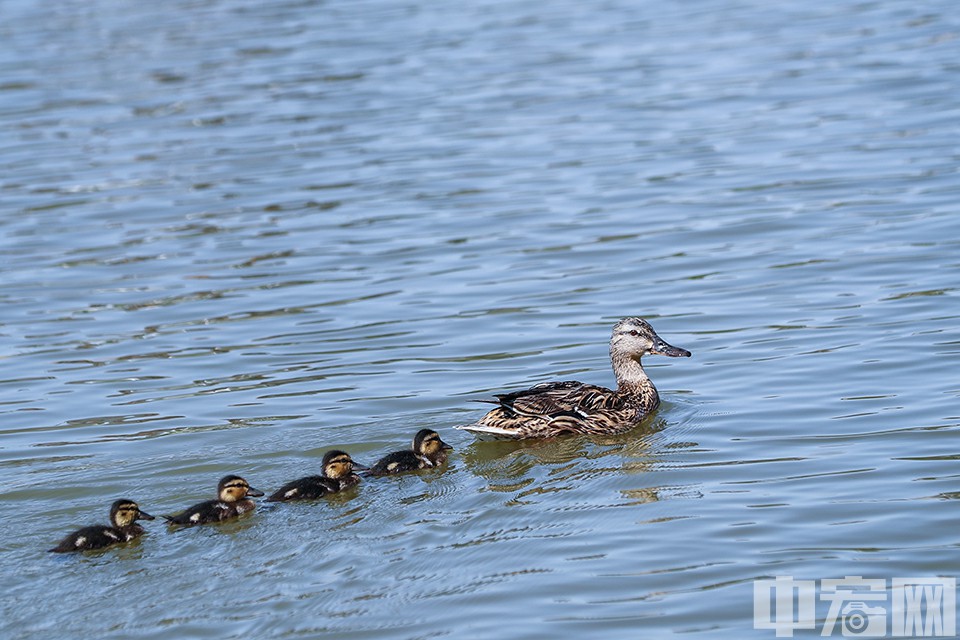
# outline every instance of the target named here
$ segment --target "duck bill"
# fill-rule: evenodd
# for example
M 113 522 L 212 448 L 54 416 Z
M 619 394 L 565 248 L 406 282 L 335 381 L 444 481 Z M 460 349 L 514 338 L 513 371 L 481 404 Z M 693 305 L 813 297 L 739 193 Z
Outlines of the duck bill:
M 446 443 L 442 443 L 441 449 L 446 451 L 453 450 L 453 447 L 450 445 Z
M 351 466 L 354 471 L 367 471 L 371 468 L 367 466 L 356 462 L 352 462 Z
M 670 345 L 658 337 L 655 341 L 653 348 L 650 351 L 651 354 L 673 357 L 691 357 L 691 352 L 690 351 Z
M 263 491 L 258 490 L 251 487 L 249 487 L 247 491 L 247 495 L 253 497 L 260 497 L 265 495 Z
M 138 511 L 138 514 L 137 519 L 148 520 L 154 520 L 155 516 L 149 514 L 140 510 L 142 511 Z

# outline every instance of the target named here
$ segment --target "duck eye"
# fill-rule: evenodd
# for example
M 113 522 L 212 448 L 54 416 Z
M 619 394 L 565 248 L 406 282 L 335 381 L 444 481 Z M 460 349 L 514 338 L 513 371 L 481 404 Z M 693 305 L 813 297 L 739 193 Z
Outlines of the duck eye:
M 628 333 L 632 336 L 635 337 L 639 335 L 638 331 L 634 330 L 632 330 Z

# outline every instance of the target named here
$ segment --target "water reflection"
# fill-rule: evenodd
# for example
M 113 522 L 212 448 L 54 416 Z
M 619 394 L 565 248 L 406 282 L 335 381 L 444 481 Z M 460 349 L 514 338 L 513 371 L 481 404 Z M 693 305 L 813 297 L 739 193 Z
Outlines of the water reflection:
M 488 490 L 505 493 L 516 493 L 517 501 L 539 493 L 572 490 L 582 485 L 607 477 L 613 472 L 640 474 L 656 468 L 661 461 L 661 452 L 657 450 L 659 441 L 655 436 L 669 425 L 664 418 L 655 416 L 629 432 L 607 436 L 566 435 L 545 439 L 519 440 L 476 440 L 465 447 L 460 453 L 460 457 L 469 472 L 486 481 Z M 616 463 L 612 466 L 603 463 L 608 460 Z

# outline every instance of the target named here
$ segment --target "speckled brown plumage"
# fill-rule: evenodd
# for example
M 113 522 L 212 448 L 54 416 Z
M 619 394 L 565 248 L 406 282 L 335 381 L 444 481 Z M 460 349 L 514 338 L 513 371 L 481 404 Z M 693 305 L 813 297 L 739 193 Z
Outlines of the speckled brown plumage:
M 496 395 L 497 406 L 475 423 L 458 427 L 478 434 L 504 438 L 541 438 L 567 433 L 598 434 L 618 433 L 630 429 L 658 407 L 660 400 L 656 388 L 643 369 L 640 358 L 645 354 L 654 354 L 687 358 L 691 352 L 669 345 L 659 337 L 647 321 L 633 317 L 620 320 L 613 329 L 610 344 L 610 356 L 619 387 L 615 390 L 576 381 L 543 383 L 522 391 Z

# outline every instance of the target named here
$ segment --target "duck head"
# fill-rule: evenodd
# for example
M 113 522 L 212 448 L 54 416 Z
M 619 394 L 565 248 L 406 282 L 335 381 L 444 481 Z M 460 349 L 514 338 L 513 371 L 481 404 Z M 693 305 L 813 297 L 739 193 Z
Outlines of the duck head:
M 325 453 L 322 464 L 324 476 L 334 479 L 340 479 L 349 476 L 356 470 L 366 470 L 366 467 L 355 462 L 352 459 L 347 453 L 339 450 L 333 450 Z
M 140 510 L 137 504 L 131 500 L 122 499 L 114 502 L 111 507 L 110 514 L 110 521 L 115 527 L 120 528 L 130 526 L 138 519 L 147 520 L 155 520 L 154 516 Z
M 218 485 L 218 496 L 221 501 L 226 502 L 236 502 L 242 500 L 248 496 L 258 497 L 264 495 L 263 492 L 253 488 L 242 477 L 234 475 L 230 475 L 221 479 Z
M 414 452 L 431 460 L 433 460 L 444 455 L 446 451 L 452 450 L 453 447 L 443 442 L 437 432 L 430 429 L 421 429 L 415 436 L 412 447 Z
M 636 360 L 647 354 L 675 357 L 691 357 L 690 351 L 669 344 L 658 336 L 650 324 L 644 319 L 637 317 L 629 317 L 621 320 L 614 326 L 610 344 L 611 356 L 626 355 Z

